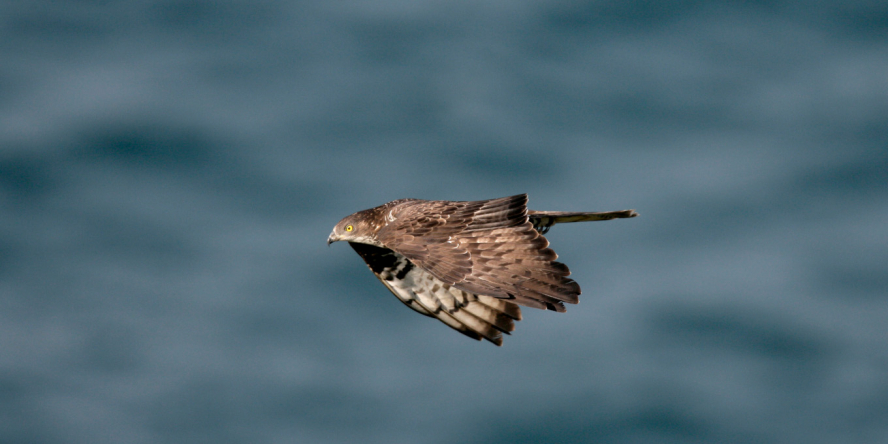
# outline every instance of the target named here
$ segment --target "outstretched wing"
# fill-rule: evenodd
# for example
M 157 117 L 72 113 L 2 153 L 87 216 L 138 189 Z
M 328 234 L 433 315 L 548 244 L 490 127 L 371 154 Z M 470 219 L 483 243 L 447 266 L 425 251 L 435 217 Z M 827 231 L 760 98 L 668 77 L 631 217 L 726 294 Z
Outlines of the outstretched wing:
M 371 270 L 394 295 L 409 307 L 424 315 L 437 318 L 447 325 L 469 337 L 479 340 L 483 338 L 497 345 L 502 345 L 502 333 L 508 333 L 514 330 L 514 321 L 522 319 L 519 307 L 513 303 L 486 296 L 472 294 L 458 289 L 442 281 L 431 274 L 415 266 L 404 256 L 389 249 L 358 243 L 349 243 L 364 260 Z
M 555 261 L 557 255 L 548 247 L 549 243 L 529 222 L 526 206 L 527 196 L 523 194 L 499 199 L 464 202 L 432 201 L 413 201 L 404 204 L 393 221 L 378 232 L 377 238 L 383 245 L 404 256 L 418 267 L 442 282 L 466 293 L 513 300 L 518 304 L 557 311 L 565 311 L 563 302 L 577 303 L 580 287 L 567 277 L 570 273 L 565 265 Z

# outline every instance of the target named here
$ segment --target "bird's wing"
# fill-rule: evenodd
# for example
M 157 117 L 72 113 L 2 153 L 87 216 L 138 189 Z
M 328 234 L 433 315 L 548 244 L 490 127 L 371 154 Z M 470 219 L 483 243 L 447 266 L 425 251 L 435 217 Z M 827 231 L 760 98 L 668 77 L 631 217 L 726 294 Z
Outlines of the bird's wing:
M 417 201 L 408 203 L 393 221 L 378 232 L 378 240 L 386 247 L 404 256 L 417 266 L 443 282 L 467 293 L 514 300 L 518 304 L 557 311 L 565 311 L 563 302 L 577 303 L 580 287 L 567 277 L 570 273 L 565 265 L 555 261 L 557 255 L 548 247 L 549 243 L 529 222 L 526 206 L 527 196 L 523 194 L 504 198 L 471 202 Z
M 424 315 L 437 318 L 447 325 L 465 335 L 475 339 L 485 339 L 497 345 L 502 345 L 503 338 L 502 333 L 508 333 L 514 330 L 514 321 L 521 319 L 520 308 L 513 303 L 487 296 L 472 294 L 454 287 L 442 281 L 426 271 L 413 265 L 406 257 L 389 249 L 358 243 L 349 243 L 364 260 L 371 270 L 390 291 L 407 306 Z
M 457 239 L 458 234 L 464 231 L 473 220 L 475 213 L 485 207 L 485 201 L 469 202 L 427 201 L 410 201 L 404 203 L 389 213 L 394 220 L 378 231 L 377 238 L 384 246 L 403 255 L 414 263 L 448 284 L 460 282 L 472 272 L 472 262 L 468 251 L 459 245 Z M 498 208 L 504 205 L 492 201 L 494 207 Z

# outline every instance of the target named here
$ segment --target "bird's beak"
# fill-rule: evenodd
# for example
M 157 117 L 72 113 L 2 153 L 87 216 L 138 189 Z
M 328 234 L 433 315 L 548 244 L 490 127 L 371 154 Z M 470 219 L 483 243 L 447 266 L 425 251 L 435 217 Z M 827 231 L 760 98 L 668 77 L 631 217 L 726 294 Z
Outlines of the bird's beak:
M 332 231 L 327 240 L 327 244 L 328 246 L 334 242 L 339 240 L 339 239 Z

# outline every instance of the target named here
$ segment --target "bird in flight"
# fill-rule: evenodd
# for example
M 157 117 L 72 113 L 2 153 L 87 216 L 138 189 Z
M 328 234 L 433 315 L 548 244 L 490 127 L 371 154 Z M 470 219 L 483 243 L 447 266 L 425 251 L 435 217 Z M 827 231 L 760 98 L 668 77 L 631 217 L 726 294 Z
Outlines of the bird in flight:
M 576 304 L 581 291 L 579 285 L 571 279 L 568 267 L 558 261 L 544 234 L 556 223 L 595 221 L 637 217 L 635 210 L 604 212 L 557 212 L 528 210 L 526 193 L 503 198 L 475 201 L 437 201 L 402 199 L 349 215 L 336 224 L 326 243 L 346 240 L 362 258 L 376 276 L 398 299 L 417 312 L 437 319 L 466 336 L 479 340 L 485 339 L 501 347 L 504 333 L 514 331 L 514 321 L 522 319 L 519 305 L 559 312 L 565 312 L 564 303 Z

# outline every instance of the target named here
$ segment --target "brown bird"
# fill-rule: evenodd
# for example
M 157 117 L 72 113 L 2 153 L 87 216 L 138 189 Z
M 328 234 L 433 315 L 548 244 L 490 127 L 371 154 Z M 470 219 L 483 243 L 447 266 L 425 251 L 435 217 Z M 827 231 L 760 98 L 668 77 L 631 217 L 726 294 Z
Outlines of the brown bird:
M 527 194 L 481 201 L 432 201 L 413 199 L 401 199 L 345 217 L 334 228 L 326 242 L 347 241 L 380 280 L 398 299 L 417 312 L 438 319 L 466 336 L 479 340 L 483 338 L 497 345 L 502 345 L 502 334 L 514 331 L 514 321 L 522 319 L 518 305 L 565 312 L 564 302 L 576 304 L 581 291 L 579 285 L 569 277 L 568 266 L 554 260 L 558 258 L 544 235 L 554 224 L 637 217 L 635 210 L 604 212 L 553 212 L 527 210 Z

